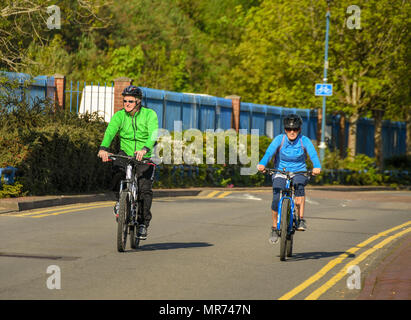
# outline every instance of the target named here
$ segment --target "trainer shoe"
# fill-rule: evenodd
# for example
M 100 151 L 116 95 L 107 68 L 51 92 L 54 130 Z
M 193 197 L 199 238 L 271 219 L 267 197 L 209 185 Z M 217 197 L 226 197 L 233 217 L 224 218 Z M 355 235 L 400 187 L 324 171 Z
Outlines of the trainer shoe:
M 145 225 L 141 224 L 142 225 L 139 225 L 138 235 L 137 235 L 140 240 L 146 240 L 147 238 L 147 227 Z
M 113 208 L 113 214 L 114 214 L 116 218 L 116 222 L 118 220 L 119 212 L 119 202 L 116 202 L 114 207 Z
M 275 244 L 277 243 L 279 238 L 278 231 L 276 228 L 272 227 L 271 229 L 269 241 L 271 244 Z
M 299 219 L 299 221 L 297 229 L 299 231 L 305 231 L 307 229 L 305 219 Z

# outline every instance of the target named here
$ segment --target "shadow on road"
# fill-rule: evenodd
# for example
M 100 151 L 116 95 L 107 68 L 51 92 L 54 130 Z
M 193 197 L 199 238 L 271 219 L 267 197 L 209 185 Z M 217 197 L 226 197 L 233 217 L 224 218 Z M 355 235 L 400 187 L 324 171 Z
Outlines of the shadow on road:
M 169 243 L 157 243 L 144 245 L 140 245 L 139 249 L 137 250 L 148 251 L 166 250 L 181 249 L 198 248 L 205 247 L 209 247 L 214 245 L 209 243 L 203 242 L 189 242 L 185 243 L 177 242 L 171 242 Z
M 338 256 L 346 252 L 304 252 L 302 253 L 293 253 L 292 257 L 287 258 L 287 259 L 292 260 L 296 260 L 296 261 L 300 260 L 319 259 L 331 257 Z M 349 253 L 348 258 L 354 258 L 356 254 L 350 254 Z

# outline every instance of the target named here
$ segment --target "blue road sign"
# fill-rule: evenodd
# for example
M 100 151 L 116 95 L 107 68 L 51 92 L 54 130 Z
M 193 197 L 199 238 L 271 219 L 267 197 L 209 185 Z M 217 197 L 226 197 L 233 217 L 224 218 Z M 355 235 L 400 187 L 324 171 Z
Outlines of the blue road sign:
M 324 83 L 322 84 L 315 84 L 315 95 L 318 96 L 332 96 L 332 88 L 333 90 L 332 84 L 328 84 Z

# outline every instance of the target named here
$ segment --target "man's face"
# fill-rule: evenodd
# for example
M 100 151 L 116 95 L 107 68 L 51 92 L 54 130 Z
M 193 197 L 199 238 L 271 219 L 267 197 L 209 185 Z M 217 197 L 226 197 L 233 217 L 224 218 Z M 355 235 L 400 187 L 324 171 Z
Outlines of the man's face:
M 137 107 L 138 107 L 141 101 L 142 100 L 140 100 L 133 96 L 124 96 L 123 99 L 123 104 L 125 111 L 130 113 L 131 112 Z
M 285 132 L 289 140 L 292 141 L 296 139 L 299 134 L 301 130 L 301 128 L 297 129 L 295 129 L 285 128 Z

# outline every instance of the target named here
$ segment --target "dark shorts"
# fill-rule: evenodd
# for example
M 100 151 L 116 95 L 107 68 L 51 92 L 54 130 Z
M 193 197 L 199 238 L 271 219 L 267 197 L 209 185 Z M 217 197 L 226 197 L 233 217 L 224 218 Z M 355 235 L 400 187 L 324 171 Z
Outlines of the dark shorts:
M 274 176 L 273 177 L 273 199 L 271 208 L 275 211 L 278 211 L 278 203 L 280 199 L 280 191 L 285 189 L 286 181 L 286 179 L 282 177 Z M 307 177 L 301 174 L 297 174 L 299 175 L 295 175 L 292 179 L 294 186 L 295 192 L 295 196 L 297 197 L 301 197 L 305 196 L 305 186 L 307 185 L 308 179 Z

